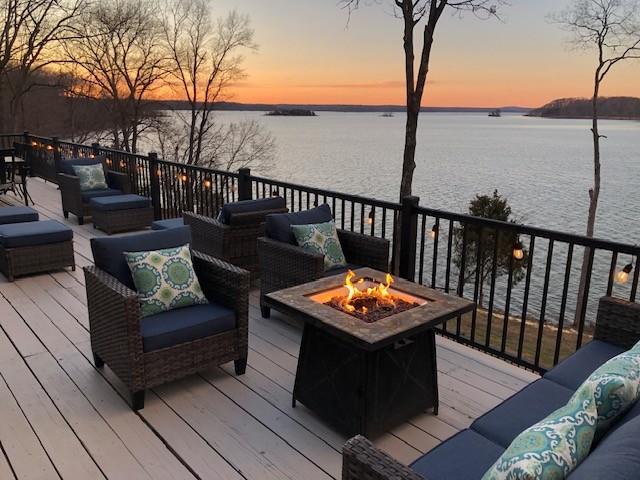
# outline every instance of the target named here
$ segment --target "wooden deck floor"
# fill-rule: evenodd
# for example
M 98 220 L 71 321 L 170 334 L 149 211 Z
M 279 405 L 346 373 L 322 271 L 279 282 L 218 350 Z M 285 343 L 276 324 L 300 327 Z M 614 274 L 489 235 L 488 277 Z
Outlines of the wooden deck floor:
M 251 297 L 249 365 L 245 376 L 235 377 L 231 364 L 149 391 L 145 408 L 136 414 L 127 405 L 123 388 L 107 367 L 103 372 L 92 366 L 83 273 L 81 267 L 75 272 L 62 272 L 19 279 L 12 284 L 0 275 L 0 478 L 39 479 L 143 479 L 323 479 L 340 477 L 341 462 L 340 449 L 346 438 L 325 425 L 301 405 L 292 410 L 291 397 L 301 332 L 275 314 L 268 321 L 260 318 L 256 291 Z M 424 413 L 375 440 L 376 444 L 404 462 L 410 462 L 534 379 L 535 375 L 440 337 L 438 341 L 440 416 Z M 63 220 L 57 187 L 34 179 L 29 188 L 42 218 Z M 78 267 L 91 264 L 89 238 L 101 234 L 90 226 L 77 226 L 72 219 Z M 12 202 L 12 197 L 0 197 L 0 202 Z

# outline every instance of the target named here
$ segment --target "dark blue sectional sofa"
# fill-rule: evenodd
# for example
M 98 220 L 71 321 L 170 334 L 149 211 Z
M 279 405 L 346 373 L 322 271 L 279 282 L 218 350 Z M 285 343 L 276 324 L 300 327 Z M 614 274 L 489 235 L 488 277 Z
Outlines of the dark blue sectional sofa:
M 345 444 L 343 455 L 343 480 L 369 479 L 384 480 L 469 480 L 480 479 L 499 457 L 518 434 L 566 403 L 574 392 L 591 373 L 606 361 L 631 347 L 640 340 L 640 305 L 605 296 L 600 301 L 594 339 L 540 378 L 478 419 L 469 427 L 438 446 L 407 467 L 377 449 L 364 437 L 355 437 Z M 588 457 L 568 478 L 572 480 L 623 480 L 640 479 L 640 401 L 606 433 L 594 447 Z

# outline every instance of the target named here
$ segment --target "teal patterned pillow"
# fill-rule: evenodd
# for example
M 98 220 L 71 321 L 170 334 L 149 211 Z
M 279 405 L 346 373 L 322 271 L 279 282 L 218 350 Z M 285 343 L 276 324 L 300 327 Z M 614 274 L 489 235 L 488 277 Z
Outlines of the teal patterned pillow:
M 329 270 L 338 267 L 346 266 L 346 261 L 337 233 L 336 227 L 334 221 L 324 223 L 303 225 L 291 225 L 292 231 L 299 246 L 308 251 L 324 255 L 324 266 L 325 270 Z
M 141 306 L 141 316 L 144 317 L 179 308 L 200 304 L 209 303 L 205 297 L 193 267 L 189 245 L 153 251 L 131 252 L 123 253 L 130 268 Z
M 107 189 L 108 185 L 105 176 L 103 167 L 101 163 L 91 165 L 73 165 L 72 167 L 76 175 L 79 179 L 80 187 L 81 191 L 86 191 Z
M 521 433 L 511 444 L 489 471 L 484 475 L 483 480 L 496 480 L 563 479 L 572 472 L 589 453 L 594 441 L 603 435 L 610 428 L 611 424 L 626 412 L 640 398 L 640 342 L 631 349 L 613 358 L 594 371 L 578 389 L 566 405 L 552 413 L 545 419 Z

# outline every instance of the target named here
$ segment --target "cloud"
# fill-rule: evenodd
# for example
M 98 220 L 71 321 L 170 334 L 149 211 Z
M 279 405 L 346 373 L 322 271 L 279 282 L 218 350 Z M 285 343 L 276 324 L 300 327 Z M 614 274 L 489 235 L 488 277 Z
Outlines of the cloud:
M 389 81 L 366 83 L 336 83 L 295 85 L 294 88 L 316 88 L 339 89 L 360 89 L 397 88 L 404 88 L 405 84 L 404 81 L 393 80 Z

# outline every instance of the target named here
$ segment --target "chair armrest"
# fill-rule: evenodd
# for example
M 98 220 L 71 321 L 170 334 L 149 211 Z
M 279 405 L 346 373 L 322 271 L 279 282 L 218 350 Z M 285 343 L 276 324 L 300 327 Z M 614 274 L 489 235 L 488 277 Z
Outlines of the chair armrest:
M 626 348 L 630 348 L 636 344 L 640 339 L 640 304 L 612 297 L 602 297 L 599 302 L 594 338 L 595 340 L 599 340 L 614 344 Z
M 277 277 L 281 279 L 277 283 L 279 288 L 296 285 L 320 278 L 324 272 L 324 255 L 306 251 L 299 246 L 277 241 L 261 236 L 257 241 L 257 248 L 262 276 Z
M 126 173 L 117 172 L 110 170 L 107 173 L 107 182 L 110 188 L 116 189 L 121 191 L 124 193 L 131 193 L 131 185 L 129 177 Z
M 87 298 L 87 306 L 89 315 L 91 344 L 93 352 L 99 355 L 122 381 L 133 391 L 144 389 L 144 375 L 142 338 L 140 330 L 140 308 L 137 294 L 110 275 L 95 266 L 84 267 Z
M 213 218 L 191 212 L 183 212 L 184 224 L 191 226 L 192 240 L 192 248 L 200 252 L 214 257 L 221 258 L 226 257 L 225 252 L 225 239 L 230 230 L 229 226 L 226 225 Z
M 344 253 L 348 263 L 369 267 L 381 271 L 385 272 L 389 271 L 389 263 L 390 243 L 388 240 L 345 230 L 338 230 L 339 239 Z
M 224 305 L 234 310 L 238 317 L 238 324 L 240 328 L 248 326 L 248 302 L 250 286 L 250 273 L 243 269 L 198 251 L 192 250 L 193 265 L 204 293 L 208 300 Z
M 410 469 L 387 454 L 378 449 L 368 440 L 361 436 L 357 436 L 347 441 L 343 448 L 343 461 L 342 480 L 349 480 L 425 480 L 425 478 Z
M 79 177 L 63 173 L 57 173 L 58 180 L 58 184 L 60 189 L 63 194 L 77 195 L 79 198 L 81 195 L 81 191 Z

